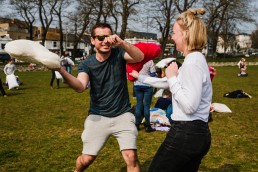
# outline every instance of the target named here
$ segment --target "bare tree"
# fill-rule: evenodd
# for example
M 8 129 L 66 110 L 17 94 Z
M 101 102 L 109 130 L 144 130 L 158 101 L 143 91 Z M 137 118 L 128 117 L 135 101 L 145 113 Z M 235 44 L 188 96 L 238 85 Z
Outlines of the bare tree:
M 156 27 L 159 31 L 161 34 L 160 42 L 162 51 L 162 58 L 164 55 L 166 45 L 168 42 L 169 35 L 170 33 L 172 20 L 173 20 L 175 16 L 176 10 L 175 6 L 173 4 L 173 0 L 153 0 L 149 3 L 149 7 L 147 9 L 149 12 L 148 18 L 150 18 L 151 23 L 155 23 L 154 26 L 152 25 L 151 27 Z
M 69 19 L 69 25 L 70 31 L 74 33 L 74 37 L 73 52 L 73 59 L 76 54 L 79 42 L 81 42 L 82 38 L 86 31 L 90 32 L 90 29 L 93 24 L 97 19 L 97 12 L 99 8 L 95 8 L 97 7 L 99 7 L 95 5 L 99 3 L 93 0 L 81 0 L 78 2 L 78 6 L 76 8 L 76 12 L 68 17 Z
M 232 51 L 234 47 L 233 46 L 235 42 L 235 38 L 234 34 L 233 34 L 236 29 L 236 26 L 234 22 L 232 22 L 232 19 L 228 13 L 227 11 L 225 14 L 225 17 L 224 22 L 222 26 L 222 31 L 220 35 L 222 37 L 223 41 L 224 55 L 224 59 L 226 54 L 226 52 L 227 54 L 230 49 Z
M 117 33 L 118 31 L 118 27 L 119 21 L 118 17 L 119 17 L 117 8 L 118 8 L 119 5 L 117 0 L 107 0 L 108 2 L 108 7 L 110 10 L 110 20 L 114 19 L 112 20 L 114 20 L 115 30 L 114 28 L 114 33 Z
M 225 0 L 209 0 L 211 1 L 206 0 L 203 5 L 206 7 L 207 12 L 207 16 L 206 20 L 208 35 L 208 46 L 211 52 L 210 53 L 214 54 L 216 51 L 218 39 L 219 36 L 224 35 L 225 42 L 227 42 L 228 31 L 233 32 L 237 23 L 239 23 L 242 21 L 249 22 L 253 21 L 250 15 L 246 15 L 250 13 L 250 8 L 249 6 L 251 1 L 247 0 L 237 0 L 233 1 Z
M 10 3 L 18 13 L 24 20 L 29 34 L 29 39 L 32 40 L 33 40 L 33 25 L 35 21 L 36 17 L 35 18 L 37 10 L 36 5 L 34 2 L 34 0 L 11 0 Z
M 256 27 L 256 30 L 251 33 L 252 47 L 252 48 L 257 49 L 258 49 L 258 24 Z
M 121 16 L 122 23 L 120 35 L 121 38 L 124 39 L 126 35 L 126 33 L 128 22 L 129 16 L 133 14 L 136 14 L 136 11 L 134 7 L 135 6 L 139 4 L 140 0 L 120 0 L 121 5 L 122 7 L 122 11 L 118 12 Z
M 70 5 L 72 1 L 66 0 L 57 0 L 57 3 L 54 9 L 54 13 L 57 17 L 58 18 L 58 22 L 60 33 L 60 53 L 63 54 L 64 49 L 63 44 L 64 40 L 63 25 L 63 17 L 64 17 L 63 13 L 66 8 Z
M 37 0 L 37 5 L 39 14 L 39 18 L 41 23 L 42 29 L 42 45 L 46 44 L 45 43 L 48 30 L 53 20 L 53 16 L 55 7 L 57 3 L 57 0 L 44 0 L 46 1 L 41 0 Z
M 172 23 L 175 18 L 176 15 L 181 12 L 186 10 L 192 6 L 198 0 L 183 0 L 185 1 L 179 0 L 153 0 L 149 1 L 145 1 L 147 2 L 146 6 L 148 6 L 147 10 L 150 11 L 147 13 L 150 19 L 155 22 L 154 26 L 150 26 L 153 27 L 157 27 L 157 28 L 161 34 L 160 42 L 162 50 L 162 57 L 164 56 L 165 48 L 167 43 L 172 41 L 169 35 L 172 27 Z M 177 52 L 175 48 L 174 55 L 177 56 Z
M 174 0 L 174 3 L 178 12 L 181 13 L 187 10 L 188 9 L 194 7 L 192 6 L 198 2 L 198 0 Z

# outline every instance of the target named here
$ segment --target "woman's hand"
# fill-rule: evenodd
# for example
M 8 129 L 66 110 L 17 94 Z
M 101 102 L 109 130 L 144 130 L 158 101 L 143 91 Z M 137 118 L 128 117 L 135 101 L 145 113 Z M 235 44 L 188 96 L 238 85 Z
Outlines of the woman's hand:
M 168 79 L 172 77 L 177 76 L 178 72 L 178 64 L 177 66 L 176 62 L 172 62 L 166 69 L 165 71 L 166 75 L 166 76 Z
M 136 71 L 134 70 L 130 73 L 129 74 L 129 75 L 137 79 L 138 79 L 139 75 L 140 74 Z

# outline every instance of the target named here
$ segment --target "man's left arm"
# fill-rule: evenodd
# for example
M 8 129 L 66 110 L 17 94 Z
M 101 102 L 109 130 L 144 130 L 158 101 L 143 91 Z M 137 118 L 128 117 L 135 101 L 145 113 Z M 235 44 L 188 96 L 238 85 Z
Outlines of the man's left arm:
M 144 59 L 144 55 L 142 51 L 138 48 L 131 44 L 121 39 L 119 36 L 115 35 L 110 35 L 112 36 L 107 37 L 107 41 L 109 42 L 114 46 L 118 46 L 124 49 L 125 51 L 124 58 L 127 62 L 128 63 L 134 63 L 142 61 Z
M 122 47 L 126 52 L 125 51 L 124 57 L 128 64 L 129 63 L 134 63 L 142 61 L 144 59 L 144 55 L 142 51 L 138 48 L 135 46 L 125 41 L 124 42 L 124 43 Z

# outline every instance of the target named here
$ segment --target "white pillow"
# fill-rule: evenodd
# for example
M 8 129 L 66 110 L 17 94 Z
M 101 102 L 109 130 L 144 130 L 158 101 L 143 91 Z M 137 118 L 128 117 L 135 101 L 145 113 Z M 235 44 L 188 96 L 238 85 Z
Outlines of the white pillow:
M 9 75 L 7 75 L 6 78 L 8 84 L 9 90 L 19 86 L 19 84 L 18 84 L 16 76 L 13 74 Z
M 162 96 L 164 89 L 159 89 L 154 95 L 155 99 L 156 98 L 162 97 Z
M 155 65 L 155 66 L 159 68 L 163 68 L 170 62 L 174 60 L 176 60 L 176 58 L 166 58 L 161 60 Z
M 16 40 L 8 42 L 5 47 L 5 50 L 10 56 L 19 60 L 31 63 L 40 63 L 51 69 L 60 67 L 60 61 L 61 61 L 60 57 L 56 54 L 50 51 L 46 48 L 40 44 L 36 42 L 28 40 L 24 40 L 20 39 L 22 40 Z
M 232 113 L 232 111 L 227 107 L 229 106 L 224 105 L 226 104 L 216 103 L 212 103 L 213 111 L 219 112 Z
M 57 71 L 55 71 L 56 80 L 57 79 L 63 79 L 62 75 Z

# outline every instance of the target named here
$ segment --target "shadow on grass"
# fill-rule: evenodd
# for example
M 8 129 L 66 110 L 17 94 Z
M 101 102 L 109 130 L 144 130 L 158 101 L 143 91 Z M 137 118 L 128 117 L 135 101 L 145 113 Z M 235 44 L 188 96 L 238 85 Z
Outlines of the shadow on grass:
M 72 91 L 72 88 L 68 86 L 61 86 L 57 89 L 71 89 Z
M 19 155 L 17 152 L 8 150 L 3 150 L 5 151 L 1 151 L 0 154 L 0 164 L 3 164 L 8 161 L 9 163 L 9 159 L 12 158 L 18 157 Z
M 145 163 L 140 164 L 141 170 L 142 172 L 146 172 L 147 171 L 149 166 L 151 162 L 153 157 L 152 157 L 148 159 L 144 162 Z M 125 167 L 121 168 L 120 172 L 127 172 L 126 165 Z
M 15 92 L 8 92 L 7 94 L 7 98 L 8 97 L 19 95 L 23 94 L 25 93 Z
M 18 89 L 12 88 L 14 89 L 9 90 L 8 87 L 4 87 L 4 90 L 13 91 L 26 90 L 28 88 L 24 87 L 18 87 Z
M 236 164 L 225 164 L 220 167 L 218 168 L 211 168 L 203 166 L 204 167 L 200 167 L 199 171 L 208 172 L 240 172 L 240 165 Z M 142 164 L 140 164 L 141 167 L 141 171 L 145 172 L 148 171 L 148 168 L 152 160 L 152 158 L 151 158 L 147 160 Z M 121 168 L 120 172 L 127 172 L 126 167 L 122 167 L 124 168 Z
M 225 164 L 223 165 L 218 168 L 212 168 L 204 167 L 206 166 L 200 168 L 200 171 L 215 172 L 240 172 L 240 165 L 236 164 Z
M 141 165 L 141 171 L 147 171 L 149 166 L 151 162 L 154 157 L 152 157 L 148 159 L 142 164 Z

